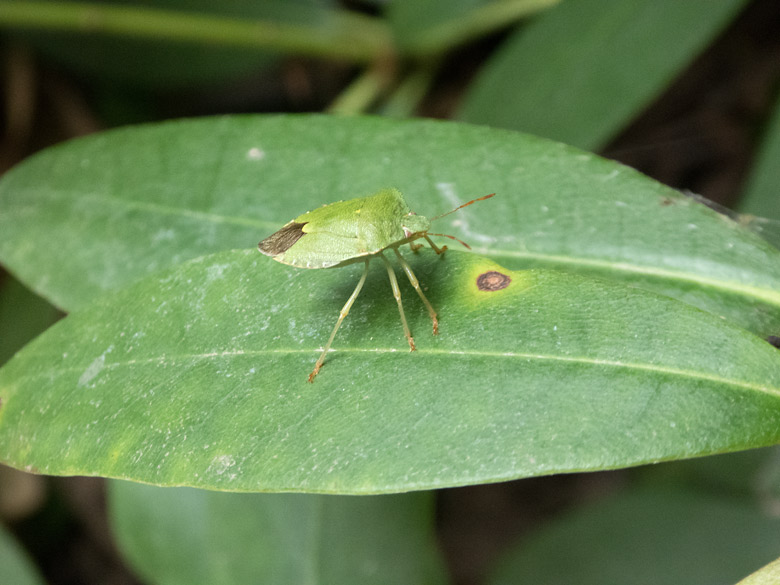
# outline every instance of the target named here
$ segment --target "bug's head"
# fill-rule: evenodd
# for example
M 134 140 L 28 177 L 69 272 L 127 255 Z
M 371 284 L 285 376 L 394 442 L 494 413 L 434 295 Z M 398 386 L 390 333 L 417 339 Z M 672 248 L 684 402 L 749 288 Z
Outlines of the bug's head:
M 423 216 L 412 213 L 410 213 L 402 219 L 402 227 L 407 238 L 408 237 L 415 233 L 424 234 L 430 229 L 430 220 Z

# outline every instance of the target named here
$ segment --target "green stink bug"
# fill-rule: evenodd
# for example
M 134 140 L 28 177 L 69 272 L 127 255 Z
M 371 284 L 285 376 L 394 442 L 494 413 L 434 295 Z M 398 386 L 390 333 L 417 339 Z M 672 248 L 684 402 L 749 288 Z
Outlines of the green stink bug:
M 428 235 L 436 235 L 455 239 L 468 248 L 467 244 L 453 236 L 428 232 L 431 221 L 494 195 L 490 194 L 468 202 L 442 215 L 429 219 L 411 212 L 401 193 L 396 189 L 385 189 L 371 196 L 332 203 L 297 217 L 258 244 L 259 251 L 284 264 L 313 269 L 336 267 L 363 261 L 364 269 L 358 284 L 342 309 L 336 324 L 308 379 L 311 383 L 319 371 L 341 324 L 357 297 L 366 279 L 370 259 L 380 257 L 386 267 L 394 296 L 397 303 L 405 335 L 412 351 L 416 348 L 404 314 L 400 292 L 394 269 L 382 251 L 392 248 L 409 280 L 425 305 L 433 323 L 433 333 L 438 334 L 437 314 L 423 292 L 411 268 L 397 249 L 407 243 L 414 251 L 423 245 L 412 242 L 423 237 L 438 255 L 443 253 L 448 247 L 437 247 Z

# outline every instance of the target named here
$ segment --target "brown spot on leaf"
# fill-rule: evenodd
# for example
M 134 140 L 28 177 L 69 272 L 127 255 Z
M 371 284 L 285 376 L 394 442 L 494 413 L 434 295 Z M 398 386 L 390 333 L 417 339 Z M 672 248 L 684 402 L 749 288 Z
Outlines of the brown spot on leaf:
M 661 200 L 661 206 L 667 206 L 671 205 L 675 203 L 674 200 L 671 199 L 667 197 L 666 197 Z
M 273 257 L 283 253 L 293 246 L 304 234 L 302 227 L 307 223 L 301 223 L 291 222 L 258 244 L 259 251 L 266 255 Z
M 495 271 L 489 271 L 479 275 L 477 279 L 477 286 L 479 290 L 491 292 L 501 290 L 507 287 L 511 283 L 511 279 L 508 275 Z
M 767 342 L 777 348 L 780 348 L 780 336 L 771 335 L 766 338 Z

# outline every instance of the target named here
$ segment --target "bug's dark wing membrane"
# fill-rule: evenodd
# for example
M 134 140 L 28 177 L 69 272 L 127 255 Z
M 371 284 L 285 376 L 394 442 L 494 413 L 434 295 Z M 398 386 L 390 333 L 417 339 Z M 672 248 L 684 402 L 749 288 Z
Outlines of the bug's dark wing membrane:
M 259 251 L 266 255 L 273 257 L 283 253 L 293 246 L 304 234 L 303 227 L 306 223 L 302 223 L 290 222 L 282 228 L 259 243 L 258 246 Z

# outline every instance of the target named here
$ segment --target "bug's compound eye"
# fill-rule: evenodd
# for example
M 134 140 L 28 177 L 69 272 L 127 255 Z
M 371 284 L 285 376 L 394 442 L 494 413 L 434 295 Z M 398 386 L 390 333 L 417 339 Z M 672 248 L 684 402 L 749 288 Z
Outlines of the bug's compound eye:
M 478 290 L 488 292 L 493 292 L 504 289 L 511 283 L 511 278 L 506 274 L 496 271 L 488 271 L 478 275 L 476 282 Z

